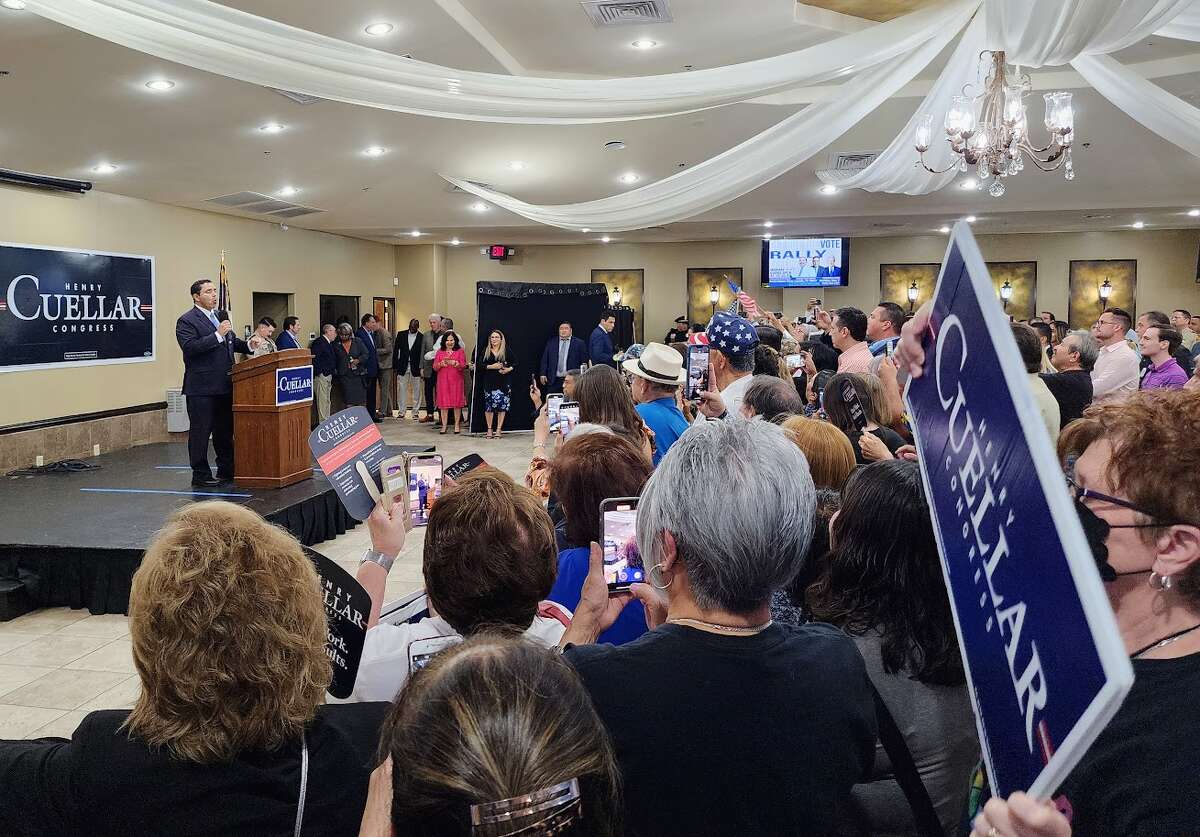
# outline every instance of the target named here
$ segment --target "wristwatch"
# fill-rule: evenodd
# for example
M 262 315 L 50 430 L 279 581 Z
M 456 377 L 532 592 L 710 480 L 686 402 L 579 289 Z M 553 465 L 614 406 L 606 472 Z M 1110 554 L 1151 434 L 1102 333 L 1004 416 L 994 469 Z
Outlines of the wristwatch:
M 380 552 L 373 549 L 367 549 L 360 561 L 360 566 L 365 563 L 375 563 L 384 569 L 385 573 L 390 572 L 395 560 L 395 556 L 388 556 Z

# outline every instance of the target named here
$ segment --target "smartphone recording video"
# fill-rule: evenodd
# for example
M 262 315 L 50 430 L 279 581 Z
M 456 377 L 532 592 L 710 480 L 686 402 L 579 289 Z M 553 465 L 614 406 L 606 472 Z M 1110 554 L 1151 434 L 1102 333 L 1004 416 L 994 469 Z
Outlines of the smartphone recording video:
M 443 472 L 442 457 L 436 453 L 428 455 L 412 455 L 408 461 L 408 492 L 411 521 L 414 526 L 423 526 L 427 524 L 432 506 L 441 495 L 443 483 Z
M 641 555 L 635 540 L 638 497 L 605 499 L 601 504 L 601 537 L 605 579 L 610 592 L 628 589 L 631 584 L 645 582 L 645 572 Z
M 580 421 L 579 402 L 569 401 L 563 401 L 559 408 L 559 429 L 565 439 Z
M 558 432 L 560 421 L 560 407 L 564 400 L 564 395 L 557 393 L 547 396 L 547 415 L 549 430 L 551 432 Z
M 705 345 L 689 345 L 688 350 L 687 367 L 688 371 L 686 397 L 688 401 L 695 401 L 699 399 L 699 392 L 708 390 L 709 346 Z
M 413 673 L 426 667 L 435 655 L 447 648 L 460 644 L 463 640 L 462 636 L 453 635 L 414 640 L 409 645 L 409 672 Z

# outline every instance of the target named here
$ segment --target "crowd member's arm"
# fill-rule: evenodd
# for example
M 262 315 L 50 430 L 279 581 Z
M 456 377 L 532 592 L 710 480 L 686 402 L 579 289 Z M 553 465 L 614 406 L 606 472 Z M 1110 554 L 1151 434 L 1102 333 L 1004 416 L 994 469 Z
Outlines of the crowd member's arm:
M 371 774 L 367 799 L 360 827 L 359 837 L 394 837 L 395 833 L 391 818 L 392 795 L 393 791 L 392 763 L 390 755 Z
M 702 391 L 698 392 L 699 400 L 697 407 L 699 413 L 708 418 L 717 419 L 722 418 L 726 415 L 727 409 L 720 392 L 714 390 L 712 391 Z
M 604 577 L 603 551 L 595 541 L 590 544 L 589 569 L 581 590 L 580 600 L 574 611 L 571 624 L 561 638 L 559 648 L 565 648 L 569 645 L 595 644 L 599 634 L 611 627 L 627 603 L 634 598 L 633 592 L 621 592 L 610 595 Z M 650 616 L 647 609 L 647 622 L 649 626 Z
M 34 834 L 80 834 L 81 825 L 77 808 L 79 801 L 75 795 L 73 779 L 78 768 L 72 754 L 73 744 L 61 739 L 40 739 L 24 741 L 0 741 L 0 833 L 11 835 Z
M 355 577 L 370 596 L 371 607 L 367 625 L 368 630 L 378 624 L 385 594 L 386 582 L 391 566 L 404 547 L 406 533 L 411 527 L 407 502 L 392 505 L 391 512 L 385 511 L 381 504 L 376 505 L 367 520 L 373 550 L 384 557 L 386 566 L 374 561 L 365 561 L 360 564 Z
M 865 459 L 872 462 L 886 460 L 895 458 L 886 445 L 879 437 L 868 431 L 863 431 L 859 437 L 859 447 Z
M 1007 802 L 994 798 L 987 802 L 982 813 L 975 820 L 971 837 L 993 837 L 998 834 L 1007 837 L 1071 837 L 1072 831 L 1070 824 L 1051 802 L 1038 802 L 1019 791 L 1010 796 Z
M 925 357 L 923 339 L 928 328 L 932 306 L 927 302 L 902 326 L 901 337 L 896 346 L 896 362 L 907 366 L 910 376 L 915 379 L 922 376 Z
M 892 359 L 886 357 L 880 362 L 878 376 L 882 386 L 885 398 L 885 408 L 888 414 L 888 426 L 894 426 L 903 423 L 904 405 L 898 382 L 897 367 Z

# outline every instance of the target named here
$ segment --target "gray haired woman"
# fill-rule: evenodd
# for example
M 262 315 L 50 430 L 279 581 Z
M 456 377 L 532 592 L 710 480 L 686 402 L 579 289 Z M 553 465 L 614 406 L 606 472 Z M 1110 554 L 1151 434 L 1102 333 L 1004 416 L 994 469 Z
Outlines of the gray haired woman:
M 769 601 L 799 570 L 814 528 L 815 490 L 804 456 L 777 425 L 735 419 L 694 424 L 670 449 L 643 490 L 636 535 L 651 582 L 611 596 L 604 581 L 602 550 L 593 542 L 590 569 L 574 619 L 562 641 L 565 657 L 575 666 L 612 738 L 626 788 L 626 823 L 630 834 L 832 834 L 837 812 L 855 783 L 867 777 L 873 762 L 876 727 L 872 694 L 861 655 L 843 633 L 823 623 L 794 626 L 772 622 Z M 645 604 L 649 633 L 620 647 L 592 644 L 634 596 Z

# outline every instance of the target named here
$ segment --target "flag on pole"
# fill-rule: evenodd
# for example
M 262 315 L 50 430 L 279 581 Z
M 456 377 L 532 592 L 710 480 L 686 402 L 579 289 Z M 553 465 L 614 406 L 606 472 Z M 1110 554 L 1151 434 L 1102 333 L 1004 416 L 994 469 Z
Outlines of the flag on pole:
M 231 299 L 225 262 L 225 252 L 222 250 L 219 272 L 218 290 L 219 294 L 217 308 L 224 311 L 228 314 L 231 310 Z
M 723 275 L 735 296 L 735 300 L 730 307 L 728 313 L 735 315 L 737 314 L 737 306 L 740 304 L 745 311 L 746 318 L 752 318 L 758 315 L 758 307 L 756 301 L 729 278 L 728 274 Z

